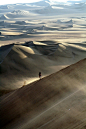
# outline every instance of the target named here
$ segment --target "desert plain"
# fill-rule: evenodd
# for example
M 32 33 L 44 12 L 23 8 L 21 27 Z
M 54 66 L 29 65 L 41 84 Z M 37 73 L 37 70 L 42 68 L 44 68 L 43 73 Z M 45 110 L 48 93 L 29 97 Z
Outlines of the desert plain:
M 29 4 L 30 3 L 14 4 L 4 5 L 0 6 L 0 127 L 3 129 L 86 129 L 86 3 L 84 2 L 69 4 L 50 4 L 49 0 L 43 1 L 38 2 Z M 41 80 L 38 76 L 39 72 L 43 73 L 42 74 Z

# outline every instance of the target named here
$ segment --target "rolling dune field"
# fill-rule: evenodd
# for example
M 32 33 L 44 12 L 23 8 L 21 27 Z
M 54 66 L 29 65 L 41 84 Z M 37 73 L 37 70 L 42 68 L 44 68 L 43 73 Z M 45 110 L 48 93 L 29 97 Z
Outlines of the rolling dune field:
M 86 129 L 86 2 L 83 0 L 75 2 L 76 1 L 72 1 L 65 3 L 59 2 L 51 3 L 50 0 L 40 0 L 39 2 L 14 4 L 0 5 L 0 128 L 3 129 Z M 39 76 L 39 71 L 42 75 L 40 80 Z

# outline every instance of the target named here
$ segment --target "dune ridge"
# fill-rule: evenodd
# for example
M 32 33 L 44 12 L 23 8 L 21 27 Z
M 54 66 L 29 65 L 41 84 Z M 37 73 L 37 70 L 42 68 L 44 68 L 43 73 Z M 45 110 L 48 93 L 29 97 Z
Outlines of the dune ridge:
M 71 65 L 64 69 L 50 75 L 40 80 L 34 82 L 13 92 L 9 93 L 8 94 L 1 97 L 0 98 L 1 100 L 0 105 L 0 115 L 2 127 L 8 126 L 10 129 L 13 127 L 23 128 L 34 128 L 32 127 L 38 128 L 42 126 L 42 125 L 47 128 L 48 128 L 50 125 L 52 129 L 52 125 L 55 127 L 53 128 L 70 128 L 71 126 L 76 127 L 76 123 L 77 125 L 81 120 L 82 122 L 81 127 L 83 127 L 84 128 L 86 124 L 84 120 L 86 119 L 86 115 L 82 113 L 86 110 L 85 108 L 86 94 L 86 88 L 85 83 L 86 85 L 86 78 L 85 80 L 86 74 L 86 59 L 80 61 L 75 64 Z M 23 119 L 25 120 L 27 119 L 27 121 L 22 121 L 25 123 L 20 124 L 17 122 L 25 113 L 26 115 L 26 119 L 25 119 L 25 115 Z M 58 102 L 58 103 L 62 100 L 61 105 L 57 104 L 55 105 L 59 108 L 52 109 L 55 107 L 53 105 Z M 68 108 L 73 111 L 70 111 L 66 116 L 65 111 L 69 110 Z M 44 123 L 46 123 L 51 120 L 50 119 L 52 120 L 49 125 Z M 50 107 L 51 112 L 49 114 L 48 110 Z M 76 110 L 75 114 L 70 114 Z M 64 117 L 61 117 L 61 114 L 64 114 Z M 58 120 L 57 124 L 56 122 L 56 117 Z M 43 120 L 40 118 L 44 118 L 44 120 Z M 41 112 L 46 112 L 46 114 L 44 113 Z M 59 112 L 59 117 L 57 117 L 58 115 Z M 79 108 L 78 106 L 77 104 L 79 104 Z M 39 115 L 39 117 L 35 117 Z M 71 119 L 70 121 L 69 119 L 70 117 Z M 52 122 L 53 122 L 55 123 L 52 124 Z M 63 100 L 64 98 L 65 102 Z M 74 94 L 76 95 L 71 95 Z M 66 103 L 67 105 L 64 104 Z M 72 119 L 72 124 L 71 122 Z M 66 126 L 65 124 L 66 121 Z M 73 84 L 72 82 L 73 80 Z M 78 100 L 79 98 L 79 102 Z M 76 122 L 75 120 L 76 118 Z M 63 122 L 63 126 L 62 124 Z

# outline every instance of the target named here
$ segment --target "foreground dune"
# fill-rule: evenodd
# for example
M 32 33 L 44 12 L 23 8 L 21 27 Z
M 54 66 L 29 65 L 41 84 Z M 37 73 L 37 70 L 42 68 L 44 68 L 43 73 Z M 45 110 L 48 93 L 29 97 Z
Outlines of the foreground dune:
M 56 73 L 54 73 L 40 80 L 34 82 L 26 86 L 0 97 L 1 102 L 0 103 L 0 116 L 2 128 L 7 128 L 11 129 L 15 128 L 22 129 L 28 128 L 27 129 L 31 128 L 38 129 L 42 128 L 42 129 L 46 128 L 47 129 L 49 128 L 54 129 L 52 128 L 61 129 L 69 129 L 74 128 L 79 129 L 83 128 L 84 129 L 86 126 L 86 71 L 86 59 L 84 59 L 79 62 L 68 67 Z

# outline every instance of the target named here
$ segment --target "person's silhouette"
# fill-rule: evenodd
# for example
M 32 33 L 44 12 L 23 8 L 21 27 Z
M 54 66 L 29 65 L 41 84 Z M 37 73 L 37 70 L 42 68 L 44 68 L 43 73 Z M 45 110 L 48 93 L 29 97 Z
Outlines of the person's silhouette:
M 41 80 L 41 72 L 39 72 L 39 77 Z

